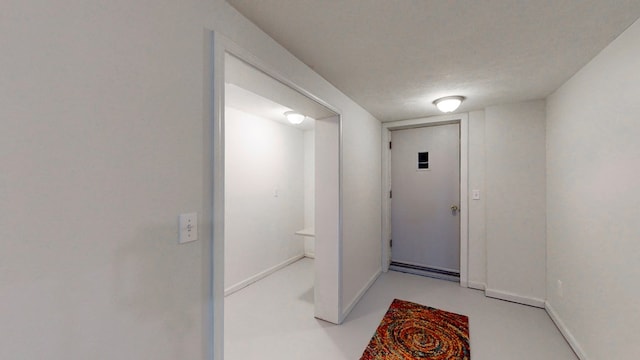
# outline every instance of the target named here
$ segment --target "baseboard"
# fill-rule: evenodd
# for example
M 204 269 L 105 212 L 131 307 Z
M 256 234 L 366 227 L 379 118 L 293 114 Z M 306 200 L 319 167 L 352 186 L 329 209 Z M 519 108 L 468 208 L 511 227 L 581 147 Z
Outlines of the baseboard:
M 313 259 L 315 259 L 315 253 L 313 252 L 306 252 L 305 250 L 304 257 L 305 257 Z
M 376 273 L 372 276 L 366 284 L 358 293 L 354 299 L 345 309 L 340 316 L 339 323 L 342 323 L 349 314 L 353 309 L 358 302 L 359 302 L 366 292 L 373 284 L 382 273 L 382 269 L 378 269 Z
M 265 270 L 251 277 L 225 289 L 224 294 L 225 297 L 234 293 L 258 281 L 279 270 L 305 257 L 305 254 L 300 254 L 288 259 L 283 262 Z
M 392 258 L 390 265 L 391 266 L 407 267 L 412 268 L 425 269 L 428 271 L 434 271 L 438 272 L 451 273 L 451 275 L 455 275 L 456 277 L 460 277 L 460 273 L 459 269 L 453 269 L 444 267 L 429 265 L 429 266 L 422 264 L 412 262 L 404 261 L 394 261 Z
M 508 301 L 526 305 L 541 308 L 545 308 L 545 300 L 541 299 L 523 296 L 516 294 L 508 292 L 491 289 L 486 289 L 484 294 L 488 297 L 495 298 Z
M 581 347 L 575 338 L 568 329 L 557 313 L 548 301 L 545 301 L 545 309 L 549 316 L 561 333 L 576 355 L 580 360 L 588 360 L 588 359 Z
M 390 270 L 409 274 L 433 278 L 443 280 L 454 282 L 459 284 L 461 283 L 460 278 L 458 274 L 447 274 L 445 269 L 442 273 L 439 269 L 430 268 L 432 267 L 413 266 L 410 264 L 404 264 L 400 263 L 392 262 L 389 268 Z
M 486 288 L 487 287 L 486 283 L 473 281 L 468 281 L 468 287 L 473 289 L 480 290 L 484 291 Z

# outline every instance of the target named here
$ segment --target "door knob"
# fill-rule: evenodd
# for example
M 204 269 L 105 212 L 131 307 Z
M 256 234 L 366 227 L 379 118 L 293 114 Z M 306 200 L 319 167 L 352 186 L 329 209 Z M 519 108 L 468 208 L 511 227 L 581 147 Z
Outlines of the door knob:
M 453 205 L 452 207 L 451 205 L 451 210 L 454 212 L 459 210 L 457 209 L 459 209 L 457 205 Z

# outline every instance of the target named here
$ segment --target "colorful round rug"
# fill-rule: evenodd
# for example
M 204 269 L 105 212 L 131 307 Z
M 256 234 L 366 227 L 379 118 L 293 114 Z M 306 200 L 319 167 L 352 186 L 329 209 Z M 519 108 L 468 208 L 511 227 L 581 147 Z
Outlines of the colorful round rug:
M 407 360 L 420 359 L 443 360 L 470 360 L 468 317 L 406 301 L 396 299 L 392 302 L 360 360 Z

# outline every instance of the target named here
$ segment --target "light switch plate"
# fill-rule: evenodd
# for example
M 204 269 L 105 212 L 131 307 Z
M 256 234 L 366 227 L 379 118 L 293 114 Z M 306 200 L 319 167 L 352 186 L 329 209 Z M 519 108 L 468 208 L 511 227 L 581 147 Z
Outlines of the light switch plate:
M 480 190 L 476 189 L 472 190 L 472 199 L 475 200 L 479 200 L 480 198 Z
M 181 214 L 179 218 L 179 243 L 185 243 L 197 240 L 198 239 L 197 212 Z

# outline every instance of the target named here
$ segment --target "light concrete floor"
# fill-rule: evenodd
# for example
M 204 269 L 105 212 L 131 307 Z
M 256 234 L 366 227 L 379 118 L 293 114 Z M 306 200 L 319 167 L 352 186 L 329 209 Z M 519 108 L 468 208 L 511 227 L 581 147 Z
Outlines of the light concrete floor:
M 342 325 L 338 326 L 313 318 L 313 260 L 305 258 L 240 291 L 225 298 L 225 360 L 277 359 L 282 360 L 358 360 L 394 297 L 469 316 L 472 360 L 576 360 L 577 358 L 544 310 L 485 297 L 483 292 L 464 288 L 455 283 L 396 272 L 383 273 L 356 306 Z

